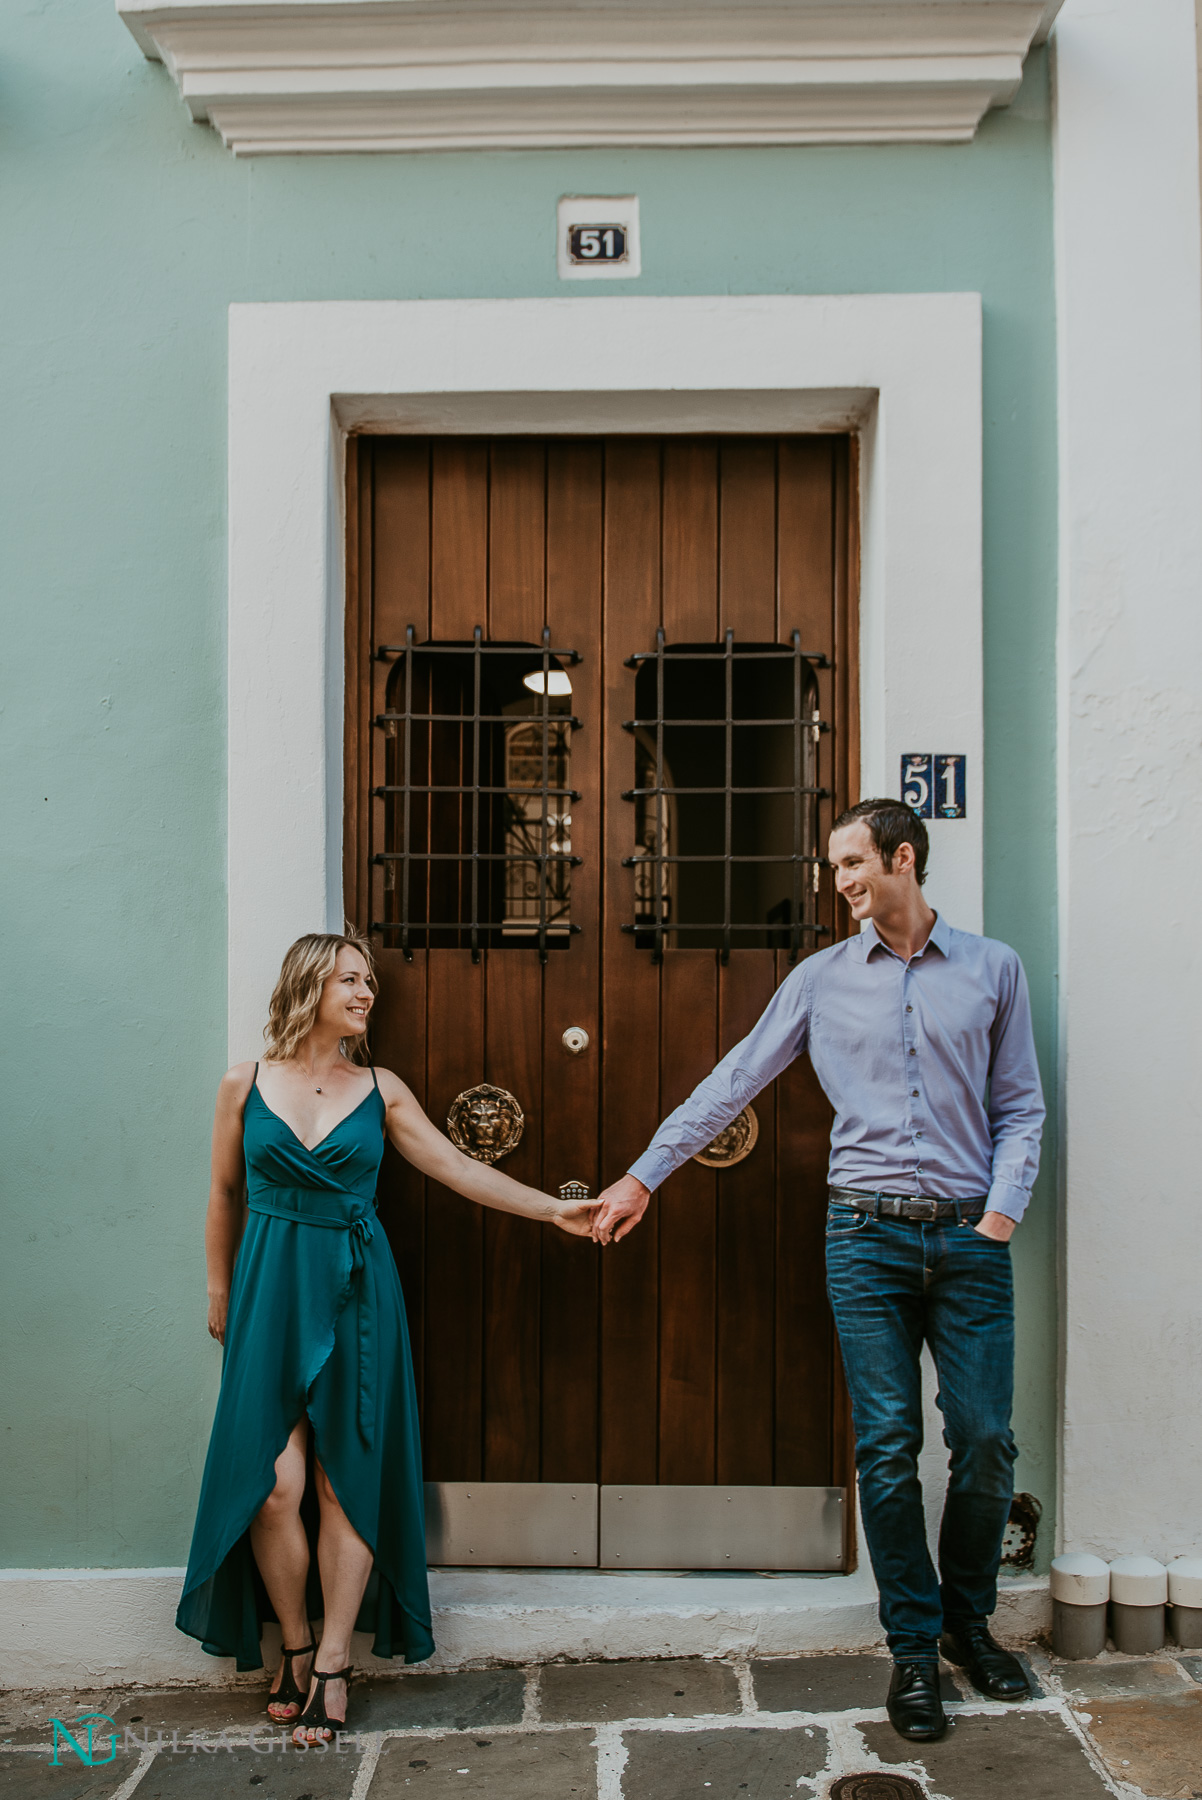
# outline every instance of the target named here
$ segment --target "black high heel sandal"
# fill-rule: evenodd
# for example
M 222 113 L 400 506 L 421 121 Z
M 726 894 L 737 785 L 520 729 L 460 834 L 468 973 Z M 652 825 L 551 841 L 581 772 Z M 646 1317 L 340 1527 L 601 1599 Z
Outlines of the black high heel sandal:
M 317 1683 L 316 1692 L 310 1697 L 294 1727 L 293 1742 L 306 1741 L 297 1737 L 297 1733 L 314 1727 L 327 1729 L 331 1734 L 345 1729 L 346 1720 L 330 1720 L 325 1707 L 325 1684 L 330 1680 L 343 1680 L 347 1683 L 349 1712 L 349 1689 L 353 1672 L 351 1666 L 338 1671 L 312 1671 L 311 1679 Z
M 283 1672 L 279 1687 L 275 1692 L 269 1692 L 267 1699 L 268 1717 L 272 1716 L 269 1709 L 273 1706 L 294 1704 L 302 1708 L 308 1691 L 307 1685 L 303 1690 L 295 1681 L 292 1658 L 316 1652 L 316 1643 L 312 1642 L 298 1649 L 282 1648 L 282 1664 Z M 288 1719 L 274 1721 L 286 1725 Z

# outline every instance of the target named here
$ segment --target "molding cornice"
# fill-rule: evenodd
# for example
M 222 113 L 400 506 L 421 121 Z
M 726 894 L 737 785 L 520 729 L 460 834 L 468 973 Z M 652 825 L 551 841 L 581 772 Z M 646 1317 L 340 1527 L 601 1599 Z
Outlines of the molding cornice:
M 195 120 L 210 122 L 234 154 L 536 148 L 577 146 L 843 143 L 970 140 L 988 108 L 1008 103 L 1018 88 L 1027 51 L 1046 36 L 1062 0 L 279 0 L 117 0 L 117 10 L 148 57 L 166 64 Z

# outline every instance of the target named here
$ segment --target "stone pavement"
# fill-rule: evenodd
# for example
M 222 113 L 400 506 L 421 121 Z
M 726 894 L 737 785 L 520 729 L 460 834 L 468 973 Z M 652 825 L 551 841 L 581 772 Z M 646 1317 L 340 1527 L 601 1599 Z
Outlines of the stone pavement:
M 907 1745 L 889 1727 L 883 1709 L 890 1664 L 876 1654 L 817 1655 L 756 1661 L 701 1659 L 548 1665 L 366 1678 L 352 1688 L 351 1731 L 325 1753 L 297 1750 L 262 1711 L 265 1680 L 254 1686 L 0 1695 L 0 1800 L 143 1800 L 368 1800 L 568 1800 L 767 1800 L 788 1795 L 824 1800 L 1202 1800 L 1202 1659 L 1183 1655 L 1064 1664 L 1033 1650 L 1029 1660 L 1039 1693 L 1021 1709 L 996 1706 L 977 1697 L 959 1672 L 943 1671 L 952 1724 L 944 1741 L 930 1746 Z M 60 1737 L 56 1767 L 51 1719 L 58 1718 L 86 1748 L 87 1712 L 107 1718 L 94 1721 L 94 1755 L 114 1759 L 89 1768 Z

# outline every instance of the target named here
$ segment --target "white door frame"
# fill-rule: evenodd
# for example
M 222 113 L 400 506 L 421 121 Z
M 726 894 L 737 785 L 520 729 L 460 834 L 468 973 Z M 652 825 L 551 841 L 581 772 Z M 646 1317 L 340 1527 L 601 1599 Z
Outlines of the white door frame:
M 979 931 L 982 922 L 981 315 L 978 294 L 797 296 L 235 304 L 229 310 L 229 659 L 228 812 L 229 1052 L 232 1060 L 256 1055 L 268 997 L 285 947 L 303 931 L 342 928 L 343 475 L 346 434 L 355 429 L 410 432 L 858 430 L 861 442 L 861 695 L 863 792 L 897 793 L 900 754 L 927 750 L 968 756 L 967 819 L 933 822 L 931 897 L 961 927 Z

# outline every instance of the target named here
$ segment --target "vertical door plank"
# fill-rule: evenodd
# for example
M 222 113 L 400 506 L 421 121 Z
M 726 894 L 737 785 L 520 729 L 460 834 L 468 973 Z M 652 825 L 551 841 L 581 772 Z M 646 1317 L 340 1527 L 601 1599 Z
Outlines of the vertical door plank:
M 468 642 L 476 625 L 487 626 L 488 506 L 488 446 L 485 440 L 466 438 L 436 438 L 432 445 L 431 496 L 431 637 Z
M 775 1092 L 770 1088 L 754 1102 L 761 1133 L 751 1157 L 718 1177 L 717 1262 L 717 1376 L 716 1462 L 717 1480 L 754 1484 L 772 1481 L 775 1155 Z M 774 439 L 732 439 L 723 442 L 721 470 L 721 523 L 720 626 L 735 629 L 737 643 L 771 643 L 777 640 L 777 447 Z M 720 1054 L 725 1055 L 754 1024 L 775 986 L 773 952 L 736 948 L 719 972 Z
M 753 1101 L 760 1131 L 756 1146 L 743 1162 L 718 1174 L 717 1273 L 717 1413 L 716 1480 L 739 1484 L 772 1484 L 773 1475 L 775 1240 L 775 1126 L 776 1092 L 773 1083 Z M 719 1056 L 725 1056 L 750 1031 L 771 998 L 775 984 L 775 956 L 770 950 L 737 951 L 721 974 Z
M 428 1185 L 426 1246 L 425 1455 L 427 1479 L 454 1481 L 479 1479 L 482 1473 L 483 1305 L 482 1208 L 431 1181 Z M 466 950 L 440 949 L 428 954 L 428 1114 L 443 1131 L 449 1105 L 460 1091 L 484 1079 L 484 1009 L 480 971 Z
M 519 640 L 539 644 L 544 621 L 546 496 L 546 448 L 542 440 L 523 438 L 494 440 L 491 446 L 489 509 L 489 636 L 498 641 Z
M 716 1173 L 691 1159 L 669 1179 L 660 1195 L 660 1483 L 706 1484 L 715 1481 L 716 1215 Z M 716 954 L 711 950 L 669 949 L 662 971 L 662 1107 L 665 1114 L 681 1103 L 716 1061 L 718 983 Z
M 376 548 L 373 567 L 377 643 L 404 644 L 407 626 L 413 625 L 420 643 L 429 631 L 430 547 L 430 441 L 422 438 L 373 440 L 375 473 L 373 530 Z
M 515 1216 L 489 1211 L 484 1218 L 485 1260 L 484 1478 L 499 1481 L 539 1480 L 539 1280 L 542 1228 Z M 489 499 L 489 638 L 499 641 L 539 642 L 544 620 L 545 450 L 541 440 L 500 438 L 491 444 Z M 486 997 L 486 1080 L 515 1094 L 527 1118 L 522 1143 L 505 1161 L 505 1173 L 533 1187 L 542 1186 L 541 1130 L 543 1115 L 541 1035 L 542 971 L 535 949 L 515 946 L 484 951 Z
M 839 440 L 823 437 L 781 439 L 779 465 L 779 568 L 781 636 L 787 640 L 793 630 L 800 630 L 803 651 L 824 653 L 834 663 L 840 654 L 835 635 L 835 599 L 834 462 Z M 845 736 L 843 710 L 836 698 L 841 667 L 817 671 L 819 712 L 830 728 L 818 744 L 819 784 L 832 790 L 832 796 L 818 803 L 818 838 L 822 854 L 835 815 L 833 790 L 845 791 L 836 777 L 835 763 Z M 833 885 L 828 871 L 822 871 L 820 919 L 831 925 Z M 840 809 L 849 802 L 840 799 Z
M 822 1485 L 831 1481 L 831 1323 L 825 1294 L 823 1225 L 831 1111 L 807 1057 L 794 1062 L 777 1080 L 777 1136 L 778 1154 L 775 1453 L 775 1480 L 779 1484 Z
M 426 1456 L 430 1480 L 480 1479 L 482 1471 L 483 1409 L 483 1210 L 431 1182 L 428 1186 L 426 1244 Z M 487 621 L 488 484 L 487 444 L 474 439 L 435 439 L 431 451 L 431 588 L 430 633 L 433 640 L 470 641 L 473 628 Z M 438 1128 L 444 1130 L 448 1106 L 459 1092 L 485 1079 L 485 1004 L 483 964 L 473 964 L 468 950 L 438 949 L 429 953 L 427 1036 L 428 1110 Z
M 774 641 L 776 634 L 776 440 L 767 438 L 724 440 L 721 455 L 720 625 L 723 630 L 733 626 L 737 641 Z
M 484 1212 L 484 1479 L 492 1481 L 537 1481 L 539 1477 L 539 1272 L 541 1235 L 550 1228 L 519 1217 L 490 1210 Z M 524 948 L 487 951 L 486 1080 L 515 1094 L 527 1118 L 522 1141 L 504 1161 L 504 1173 L 528 1185 L 541 1188 L 541 1049 L 538 953 Z
M 716 440 L 665 439 L 663 449 L 662 565 L 663 569 L 663 619 L 668 642 L 709 642 L 715 637 L 717 620 L 718 545 L 718 448 Z
M 424 1109 L 427 1104 L 426 1034 L 421 1024 L 426 1015 L 428 952 L 418 949 L 408 963 L 399 951 L 379 950 L 376 957 L 380 988 L 372 1013 L 371 1049 L 374 1062 L 404 1079 Z M 407 1312 L 419 1402 L 424 1412 L 426 1183 L 424 1177 L 386 1142 L 378 1190 L 380 1218 L 397 1263 Z
M 551 1193 L 568 1180 L 582 1180 L 596 1195 L 601 1184 L 598 1150 L 601 1053 L 600 1010 L 600 942 L 603 684 L 601 659 L 602 451 L 599 442 L 551 442 L 547 452 L 547 618 L 554 646 L 578 650 L 583 660 L 572 669 L 573 709 L 584 725 L 572 738 L 569 782 L 583 797 L 572 805 L 571 845 L 583 863 L 572 871 L 571 918 L 583 928 L 566 950 L 551 950 L 544 973 L 544 1064 L 543 1105 L 544 1183 Z M 600 1251 L 588 1240 L 574 1239 L 553 1228 L 542 1231 L 542 1480 L 594 1482 L 599 1478 L 598 1349 Z M 589 1032 L 590 1048 L 576 1057 L 563 1047 L 562 1032 L 573 1024 Z
M 620 927 L 633 921 L 633 873 L 620 865 L 634 848 L 633 807 L 620 796 L 633 785 L 634 739 L 620 725 L 634 716 L 634 673 L 623 666 L 628 655 L 653 648 L 660 619 L 660 446 L 650 440 L 614 439 L 606 443 L 604 543 L 605 605 L 605 835 L 604 896 L 602 1182 L 609 1183 L 626 1170 L 651 1140 L 660 1118 L 658 1086 L 659 988 L 657 967 Z M 605 1251 L 602 1259 L 601 1390 L 601 1481 L 653 1483 L 657 1480 L 658 1220 L 654 1201 L 642 1223 L 620 1244 Z
M 348 916 L 362 928 L 369 923 L 372 881 L 370 833 L 373 749 L 372 706 L 371 486 L 372 460 L 368 441 L 352 438 L 347 445 L 346 588 L 344 635 L 345 678 L 343 800 L 343 903 Z

